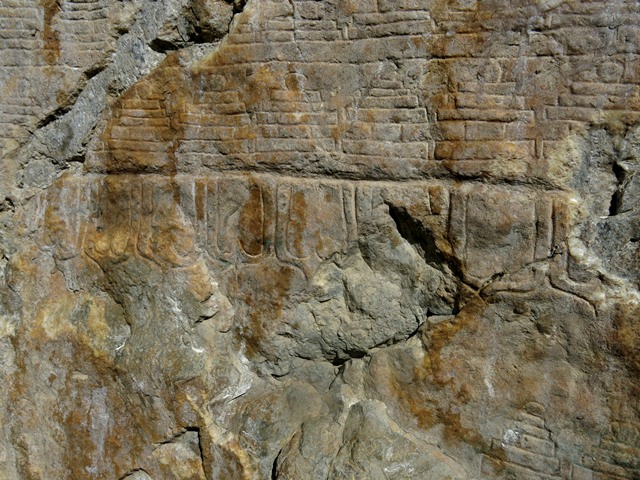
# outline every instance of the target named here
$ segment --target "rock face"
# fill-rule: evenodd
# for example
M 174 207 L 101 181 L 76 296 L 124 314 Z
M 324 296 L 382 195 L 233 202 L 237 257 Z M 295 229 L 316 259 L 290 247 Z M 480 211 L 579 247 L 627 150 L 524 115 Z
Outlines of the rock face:
M 254 0 L 234 2 L 222 0 L 5 0 L 0 9 L 0 388 L 0 479 L 218 479 L 631 480 L 640 478 L 640 3 L 629 0 Z

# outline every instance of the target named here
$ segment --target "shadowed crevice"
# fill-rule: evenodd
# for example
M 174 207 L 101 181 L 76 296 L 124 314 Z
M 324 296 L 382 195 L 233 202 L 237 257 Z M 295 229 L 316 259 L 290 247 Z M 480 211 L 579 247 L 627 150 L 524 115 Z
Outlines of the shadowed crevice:
M 457 258 L 446 255 L 437 247 L 435 239 L 432 232 L 421 222 L 410 214 L 406 208 L 387 203 L 389 214 L 396 226 L 398 232 L 417 252 L 424 260 L 426 264 L 438 270 L 448 277 L 453 276 L 459 287 L 463 286 L 477 293 L 479 291 L 464 280 L 463 270 L 459 260 Z M 457 314 L 461 307 L 461 297 L 459 288 L 453 307 L 453 315 Z
M 441 266 L 448 263 L 442 253 L 437 249 L 433 235 L 422 223 L 410 215 L 404 207 L 398 207 L 388 202 L 389 213 L 394 222 L 399 233 L 408 243 L 412 245 L 428 265 L 440 269 Z
M 623 197 L 627 180 L 627 173 L 625 169 L 617 163 L 612 163 L 612 171 L 616 179 L 616 189 L 612 195 L 609 210 L 609 216 L 614 216 L 624 212 L 623 209 Z

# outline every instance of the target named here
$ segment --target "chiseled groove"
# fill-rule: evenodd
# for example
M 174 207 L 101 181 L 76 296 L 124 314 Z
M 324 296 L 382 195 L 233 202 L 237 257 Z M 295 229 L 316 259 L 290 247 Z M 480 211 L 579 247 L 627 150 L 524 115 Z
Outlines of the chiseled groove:
M 193 172 L 163 173 L 155 171 L 123 171 L 109 172 L 89 171 L 81 177 L 86 178 L 123 177 L 146 177 L 162 179 L 178 179 L 188 177 L 207 177 L 216 178 L 222 176 L 244 178 L 248 176 L 255 177 L 264 177 L 298 182 L 303 181 L 320 181 L 330 183 L 356 182 L 360 184 L 402 184 L 406 185 L 417 184 L 424 184 L 432 182 L 451 184 L 460 184 L 461 177 L 452 174 L 432 175 L 427 174 L 413 177 L 390 177 L 368 178 L 364 175 L 355 175 L 339 172 L 327 174 L 304 172 L 280 172 L 275 169 L 257 170 L 253 168 L 228 168 L 221 170 L 215 170 L 204 167 L 200 170 Z M 464 178 L 465 185 L 480 185 L 518 187 L 528 189 L 541 189 L 547 192 L 568 193 L 572 190 L 560 188 L 556 185 L 542 181 L 526 181 L 517 179 L 499 178 L 486 178 L 478 176 Z

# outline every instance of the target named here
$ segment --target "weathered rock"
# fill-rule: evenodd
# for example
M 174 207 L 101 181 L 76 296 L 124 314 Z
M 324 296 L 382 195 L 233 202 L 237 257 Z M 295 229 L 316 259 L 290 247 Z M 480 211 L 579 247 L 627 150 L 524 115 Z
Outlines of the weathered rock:
M 76 478 L 117 479 L 559 479 L 640 479 L 640 212 L 640 5 L 632 0 L 413 0 L 277 1 L 273 0 L 53 1 L 10 0 L 0 10 L 0 383 L 0 480 Z

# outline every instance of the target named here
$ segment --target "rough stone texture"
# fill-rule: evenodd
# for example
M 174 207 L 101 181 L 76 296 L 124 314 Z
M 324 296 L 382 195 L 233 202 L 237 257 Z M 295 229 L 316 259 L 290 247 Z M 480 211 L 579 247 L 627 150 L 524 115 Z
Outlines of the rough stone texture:
M 0 7 L 0 401 L 0 479 L 211 479 L 638 480 L 640 471 L 640 3 L 629 0 L 248 0 L 2 0 Z

